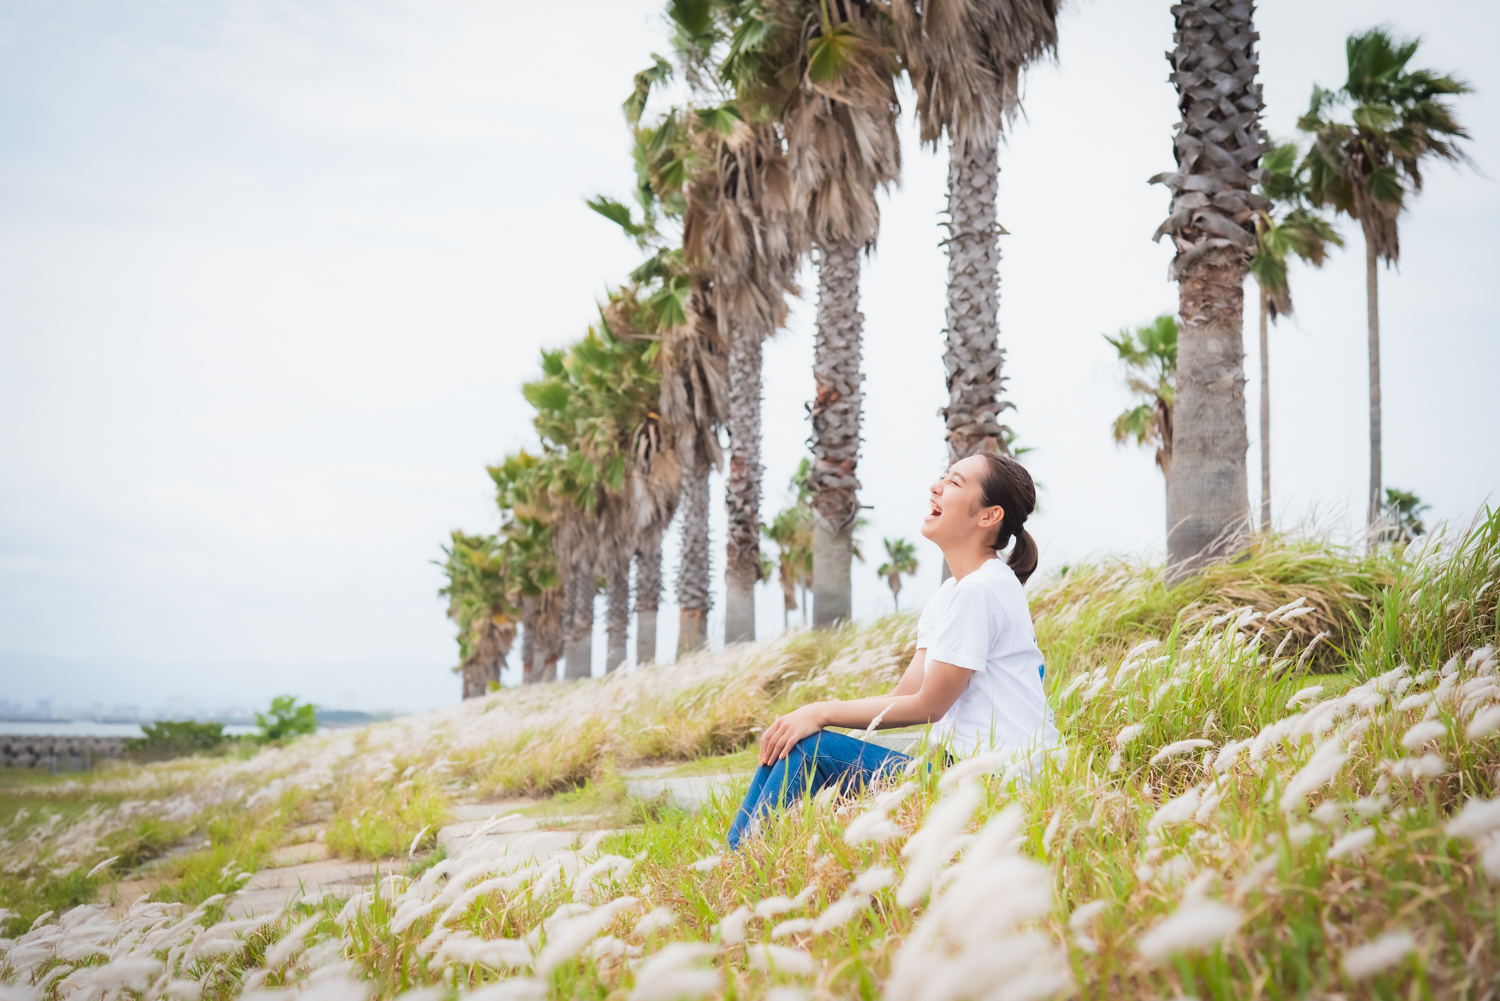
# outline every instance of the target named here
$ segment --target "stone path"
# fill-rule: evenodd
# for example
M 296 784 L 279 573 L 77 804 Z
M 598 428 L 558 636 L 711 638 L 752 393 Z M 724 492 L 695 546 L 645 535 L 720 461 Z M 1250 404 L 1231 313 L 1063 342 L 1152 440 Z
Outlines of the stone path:
M 319 836 L 323 825 L 309 825 L 290 832 L 296 842 L 274 849 L 266 867 L 255 873 L 228 902 L 229 915 L 239 918 L 276 911 L 300 899 L 346 898 L 386 876 L 404 873 L 408 863 L 401 857 L 372 863 L 334 858 Z M 579 850 L 600 833 L 598 816 L 532 817 L 518 812 L 537 803 L 519 799 L 489 804 L 458 804 L 451 809 L 451 821 L 437 832 L 437 843 L 452 857 L 480 848 L 503 849 L 506 853 L 543 860 Z M 713 794 L 745 776 L 741 773 L 672 776 L 678 765 L 634 769 L 623 774 L 628 795 L 645 801 L 662 797 L 682 809 L 699 810 Z M 139 878 L 115 884 L 116 909 L 122 910 L 156 887 L 158 881 L 146 873 Z
M 745 777 L 742 773 L 729 773 L 675 776 L 670 775 L 680 766 L 671 765 L 633 769 L 622 773 L 627 792 L 631 797 L 647 801 L 664 797 L 668 803 L 682 809 L 695 812 L 701 809 L 716 791 L 721 791 L 736 781 Z

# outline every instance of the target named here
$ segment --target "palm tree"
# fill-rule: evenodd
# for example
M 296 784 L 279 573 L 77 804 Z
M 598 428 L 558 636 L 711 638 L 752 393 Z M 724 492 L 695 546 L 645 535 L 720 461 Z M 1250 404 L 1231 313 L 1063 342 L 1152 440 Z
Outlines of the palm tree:
M 1262 107 L 1251 5 L 1237 0 L 1186 0 L 1173 6 L 1176 28 L 1170 59 L 1182 117 L 1173 146 L 1178 169 L 1152 177 L 1172 190 L 1171 212 L 1155 235 L 1171 234 L 1177 251 L 1168 275 L 1179 284 L 1179 374 L 1174 415 L 1173 474 L 1167 485 L 1167 541 L 1173 577 L 1179 577 L 1221 554 L 1248 519 L 1247 451 L 1242 336 L 1244 278 L 1255 241 L 1254 217 L 1270 206 L 1252 190 L 1264 145 L 1258 117 Z
M 1261 529 L 1271 528 L 1270 413 L 1268 323 L 1293 312 L 1286 267 L 1287 256 L 1292 253 L 1316 268 L 1323 265 L 1329 243 L 1342 247 L 1342 239 L 1329 222 L 1308 205 L 1305 169 L 1297 164 L 1298 150 L 1293 142 L 1276 147 L 1262 159 L 1263 179 L 1259 190 L 1275 208 L 1258 213 L 1256 247 L 1248 268 L 1258 281 L 1259 297 L 1261 498 Z
M 902 585 L 901 576 L 915 574 L 919 566 L 915 554 L 915 546 L 905 538 L 891 539 L 887 538 L 883 540 L 887 556 L 887 562 L 881 565 L 877 571 L 878 576 L 884 578 L 893 595 L 896 611 L 899 611 L 899 595 Z
M 1443 97 L 1470 92 L 1471 87 L 1449 76 L 1406 68 L 1419 46 L 1418 40 L 1395 41 L 1386 30 L 1377 28 L 1360 35 L 1351 35 L 1346 42 L 1347 81 L 1336 93 L 1314 86 L 1309 110 L 1297 126 L 1314 137 L 1307 158 L 1310 197 L 1315 205 L 1328 205 L 1360 222 L 1366 245 L 1367 306 L 1370 400 L 1370 477 L 1367 499 L 1369 525 L 1373 531 L 1381 520 L 1382 460 L 1378 288 L 1377 261 L 1399 262 L 1398 220 L 1409 193 L 1421 192 L 1423 160 L 1435 156 L 1452 162 L 1467 159 L 1455 140 L 1469 138 Z M 1350 105 L 1350 122 L 1335 120 L 1334 112 L 1342 105 Z
M 462 698 L 467 699 L 481 696 L 499 685 L 501 672 L 515 638 L 518 610 L 513 603 L 507 571 L 508 555 L 506 543 L 496 536 L 473 536 L 456 530 L 451 533 L 451 546 L 443 548 L 446 559 L 440 563 L 449 582 L 438 593 L 449 598 L 448 616 L 459 626 L 460 665 L 454 669 L 462 675 Z
M 804 599 L 811 587 L 813 578 L 813 562 L 811 493 L 805 484 L 810 463 L 805 457 L 788 485 L 794 496 L 794 502 L 777 513 L 770 524 L 762 524 L 761 531 L 766 538 L 777 545 L 779 552 L 777 567 L 778 579 L 783 591 L 784 604 L 783 627 L 787 627 L 789 613 L 798 609 L 798 589 L 801 588 Z
M 983 449 L 1004 449 L 1004 429 L 998 415 L 1012 405 L 1002 400 L 1004 351 L 998 346 L 999 237 L 1004 231 L 996 221 L 999 138 L 1019 109 L 1019 75 L 1027 65 L 1056 51 L 1057 0 L 893 0 L 891 6 L 899 49 L 916 96 L 922 142 L 936 146 L 945 133 L 949 139 L 948 237 L 944 242 L 949 256 L 946 345 L 944 356 L 949 402 L 943 410 L 950 463 Z
M 691 266 L 703 268 L 712 278 L 715 311 L 724 341 L 729 345 L 726 426 L 728 433 L 725 643 L 755 639 L 754 586 L 762 578 L 758 528 L 762 486 L 761 439 L 762 344 L 785 323 L 787 294 L 800 294 L 794 279 L 804 248 L 804 227 L 794 209 L 790 172 L 776 121 L 765 107 L 747 111 L 731 99 L 712 59 L 716 48 L 734 24 L 711 0 L 676 0 L 668 5 L 678 61 L 696 99 L 713 102 L 668 117 L 677 147 L 668 152 L 660 140 L 653 146 L 664 153 L 646 159 L 651 187 L 667 200 L 682 199 L 683 255 Z M 645 84 L 638 73 L 635 93 L 642 108 L 650 86 L 666 79 L 658 63 Z
M 860 252 L 874 246 L 880 224 L 876 193 L 899 179 L 900 153 L 895 123 L 899 112 L 892 73 L 894 60 L 884 6 L 872 0 L 747 0 L 725 3 L 735 27 L 721 73 L 735 88 L 741 107 L 773 109 L 784 135 L 796 198 L 796 214 L 805 219 L 820 271 L 814 358 L 815 399 L 810 403 L 814 524 L 814 625 L 824 626 L 849 617 L 853 534 L 859 514 L 857 467 L 862 397 L 860 363 L 863 318 L 858 309 Z
M 563 600 L 551 530 L 553 508 L 545 485 L 549 478 L 545 465 L 556 457 L 532 455 L 524 450 L 506 457 L 501 464 L 487 468 L 497 488 L 496 499 L 502 514 L 502 532 L 510 554 L 509 573 L 519 598 L 522 639 L 522 684 L 555 679 L 557 663 L 563 654 L 564 641 L 562 616 Z
M 1151 323 L 1132 330 L 1122 329 L 1116 339 L 1105 335 L 1105 340 L 1116 349 L 1119 360 L 1124 363 L 1127 387 L 1139 402 L 1116 417 L 1113 426 L 1113 436 L 1118 445 L 1133 439 L 1138 446 L 1156 445 L 1155 459 L 1170 492 L 1173 451 L 1173 410 L 1176 394 L 1178 334 L 1177 323 L 1171 314 L 1163 314 Z

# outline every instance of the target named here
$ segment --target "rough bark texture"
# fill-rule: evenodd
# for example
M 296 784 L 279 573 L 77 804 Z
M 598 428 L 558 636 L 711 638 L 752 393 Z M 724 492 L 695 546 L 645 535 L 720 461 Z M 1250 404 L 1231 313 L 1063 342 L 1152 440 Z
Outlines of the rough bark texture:
M 558 672 L 558 680 L 574 680 L 591 676 L 594 610 L 597 587 L 591 567 L 586 573 L 580 572 L 572 577 L 567 586 L 570 594 L 573 613 L 571 635 L 565 654 L 564 669 Z
M 1265 147 L 1258 120 L 1262 103 L 1254 48 L 1253 5 L 1245 0 L 1190 0 L 1172 7 L 1177 27 L 1170 59 L 1182 117 L 1173 147 L 1178 169 L 1151 179 L 1172 189 L 1171 213 L 1155 235 L 1172 234 L 1177 253 L 1168 275 L 1179 282 L 1180 308 L 1178 382 L 1174 412 L 1173 473 L 1167 487 L 1168 557 L 1179 577 L 1223 553 L 1248 522 L 1247 448 L 1243 360 L 1243 282 L 1255 240 L 1254 215 L 1271 204 L 1251 190 L 1262 174 L 1257 163 Z
M 627 659 L 627 636 L 631 609 L 630 594 L 629 563 L 625 562 L 611 568 L 607 585 L 607 649 L 605 667 L 607 673 L 612 672 Z
M 522 597 L 523 661 L 523 685 L 555 679 L 557 663 L 562 653 L 562 610 L 563 596 L 560 589 L 555 588 L 534 596 Z
M 707 617 L 711 608 L 709 535 L 708 526 L 709 502 L 709 462 L 699 455 L 694 461 L 684 464 L 681 507 L 682 527 L 681 551 L 676 590 L 681 615 L 677 656 L 702 648 L 706 642 Z
M 863 318 L 858 308 L 859 270 L 859 246 L 851 243 L 835 243 L 822 247 L 819 265 L 819 295 L 814 355 L 815 398 L 810 407 L 812 460 L 807 481 L 813 491 L 814 527 L 813 624 L 818 628 L 850 617 L 850 570 L 852 535 L 859 510 L 857 468 L 862 404 L 861 343 Z
M 1270 531 L 1272 524 L 1271 505 L 1270 424 L 1269 358 L 1268 317 L 1269 303 L 1266 291 L 1262 286 L 1259 290 L 1260 406 L 1259 420 L 1260 425 L 1261 479 L 1261 531 Z
M 662 557 L 660 528 L 642 535 L 636 557 L 636 603 L 637 617 L 636 664 L 642 666 L 653 664 L 656 657 L 658 612 L 662 585 Z
M 1004 352 L 999 346 L 999 236 L 1003 231 L 995 221 L 998 172 L 998 132 L 991 141 L 952 145 L 948 183 L 949 237 L 946 244 L 949 260 L 946 344 L 944 359 L 950 403 L 940 413 L 945 418 L 949 464 L 981 450 L 1005 450 L 998 414 L 1012 405 L 1002 402 Z
M 1177 392 L 1174 413 L 1173 473 L 1167 487 L 1167 521 L 1169 558 L 1181 575 L 1222 554 L 1246 524 L 1249 510 L 1246 459 L 1248 447 L 1244 387 L 1242 328 L 1244 262 L 1237 249 L 1219 249 L 1199 260 L 1179 279 L 1181 318 L 1179 329 Z
M 1368 524 L 1373 532 L 1379 524 L 1381 516 L 1382 471 L 1380 361 L 1379 332 L 1377 246 L 1368 233 L 1366 237 L 1367 259 L 1367 307 L 1370 399 L 1369 408 L 1370 442 L 1370 466 Z
M 472 654 L 464 663 L 461 670 L 464 699 L 480 697 L 488 693 L 491 682 L 498 686 L 501 672 L 507 659 L 516 634 L 515 626 L 511 623 L 500 624 L 490 620 L 484 623 L 475 641 Z
M 728 424 L 730 447 L 726 493 L 727 522 L 725 643 L 755 640 L 754 585 L 760 580 L 759 517 L 763 471 L 760 460 L 761 427 L 762 355 L 761 338 L 748 330 L 734 337 L 729 358 L 729 405 Z

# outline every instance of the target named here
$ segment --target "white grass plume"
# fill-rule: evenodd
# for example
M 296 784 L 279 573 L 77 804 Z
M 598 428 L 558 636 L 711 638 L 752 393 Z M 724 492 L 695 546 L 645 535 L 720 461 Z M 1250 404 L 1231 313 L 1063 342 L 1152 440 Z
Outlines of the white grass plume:
M 1403 929 L 1386 933 L 1367 943 L 1346 950 L 1340 963 L 1345 974 L 1354 980 L 1365 980 L 1399 964 L 1417 947 L 1413 937 Z
M 805 951 L 789 947 L 766 944 L 759 944 L 747 947 L 747 955 L 750 968 L 756 970 L 767 970 L 802 976 L 810 975 L 816 971 L 817 965 L 813 957 Z
M 1161 828 L 1186 822 L 1193 819 L 1201 804 L 1201 791 L 1195 787 L 1162 805 L 1148 822 L 1147 831 L 1153 832 Z
M 596 937 L 615 920 L 620 913 L 633 907 L 640 902 L 637 897 L 625 896 L 591 910 L 585 914 L 566 920 L 549 933 L 547 944 L 538 955 L 535 964 L 535 971 L 539 976 L 546 977 L 561 963 L 576 956 Z
M 1401 739 L 1400 744 L 1408 750 L 1415 751 L 1428 744 L 1447 735 L 1447 728 L 1444 724 L 1436 720 L 1420 722 L 1408 729 Z
M 722 984 L 722 974 L 719 970 L 703 968 L 700 964 L 715 953 L 712 945 L 679 942 L 670 944 L 647 958 L 636 972 L 634 989 L 629 996 L 630 1001 L 679 1001 L 698 998 L 718 990 Z
M 1360 854 L 1372 843 L 1376 835 L 1376 830 L 1372 828 L 1364 828 L 1345 835 L 1336 840 L 1330 847 L 1327 853 L 1327 858 L 1333 859 Z
M 1174 953 L 1202 951 L 1211 947 L 1235 931 L 1243 920 L 1243 914 L 1236 908 L 1210 900 L 1198 900 L 1184 905 L 1141 937 L 1137 943 L 1138 951 L 1148 960 L 1159 963 L 1167 959 Z
M 1197 737 L 1190 740 L 1176 740 L 1159 750 L 1151 756 L 1151 764 L 1157 764 L 1161 761 L 1198 750 L 1202 747 L 1214 747 L 1214 741 Z
M 1451 838 L 1465 838 L 1471 840 L 1476 840 L 1500 827 L 1500 798 L 1487 800 L 1475 797 L 1467 800 L 1458 815 L 1448 822 L 1445 833 Z
M 721 919 L 717 927 L 720 943 L 726 947 L 737 945 L 743 941 L 745 937 L 746 926 L 753 914 L 748 907 L 741 905 L 735 911 Z
M 668 907 L 660 906 L 650 911 L 637 922 L 633 930 L 633 934 L 644 937 L 663 930 L 677 922 L 677 915 Z
M 921 828 L 903 846 L 902 855 L 910 859 L 905 877 L 897 891 L 897 902 L 910 908 L 924 897 L 937 874 L 957 850 L 953 843 L 954 838 L 960 835 L 980 801 L 980 791 L 972 785 L 965 784 L 944 796 L 929 811 Z
M 1305 804 L 1307 796 L 1328 784 L 1339 773 L 1348 757 L 1343 747 L 1338 741 L 1331 740 L 1320 746 L 1309 761 L 1289 782 L 1280 800 L 1280 809 L 1289 813 L 1302 808 Z

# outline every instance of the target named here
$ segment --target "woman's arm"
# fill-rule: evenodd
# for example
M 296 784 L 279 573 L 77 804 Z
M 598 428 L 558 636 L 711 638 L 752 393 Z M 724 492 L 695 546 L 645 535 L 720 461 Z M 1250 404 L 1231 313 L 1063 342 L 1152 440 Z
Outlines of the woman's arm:
M 780 717 L 762 734 L 760 763 L 770 765 L 783 758 L 797 742 L 827 726 L 868 727 L 875 718 L 883 713 L 882 727 L 900 727 L 927 723 L 943 716 L 964 691 L 972 675 L 972 671 L 939 661 L 927 664 L 916 692 L 902 693 L 925 657 L 924 651 L 919 651 L 894 694 L 857 700 L 812 703 Z
M 925 671 L 925 661 L 927 652 L 926 648 L 918 648 L 913 658 L 896 687 L 890 694 L 896 696 L 916 694 L 920 689 L 924 679 Z

